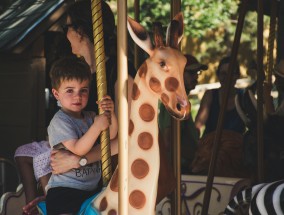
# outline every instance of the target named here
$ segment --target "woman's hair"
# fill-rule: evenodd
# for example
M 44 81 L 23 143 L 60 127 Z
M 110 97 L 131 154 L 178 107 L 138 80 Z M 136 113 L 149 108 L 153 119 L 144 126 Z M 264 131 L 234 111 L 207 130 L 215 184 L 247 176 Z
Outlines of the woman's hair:
M 64 57 L 56 61 L 52 66 L 50 71 L 50 75 L 52 88 L 56 89 L 57 91 L 60 86 L 62 81 L 69 80 L 73 80 L 73 79 L 83 82 L 81 81 L 87 80 L 91 81 L 92 77 L 89 65 L 88 65 L 84 59 L 73 56 L 69 57 Z
M 219 76 L 221 67 L 225 64 L 229 64 L 231 59 L 231 57 L 229 56 L 227 57 L 225 57 L 220 60 L 222 61 L 220 61 L 216 72 L 217 76 Z M 236 61 L 236 64 L 234 72 L 236 75 L 240 76 L 240 68 L 239 63 L 240 62 Z
M 81 34 L 88 37 L 92 43 L 93 41 L 93 28 L 92 19 L 91 0 L 79 0 L 81 1 L 77 1 L 69 7 L 68 14 L 67 14 L 70 18 L 75 30 Z M 111 48 L 116 48 L 115 22 L 114 15 L 110 8 L 108 4 L 101 0 L 102 18 L 103 23 L 104 43 L 105 47 L 106 55 L 110 55 L 109 54 Z

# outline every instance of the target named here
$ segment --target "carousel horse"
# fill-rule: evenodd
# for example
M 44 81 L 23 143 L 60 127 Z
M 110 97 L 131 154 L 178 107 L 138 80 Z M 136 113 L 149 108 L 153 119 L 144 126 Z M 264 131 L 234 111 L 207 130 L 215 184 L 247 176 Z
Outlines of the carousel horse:
M 178 49 L 178 45 L 181 39 L 183 31 L 183 17 L 180 12 L 174 18 L 169 25 L 167 31 L 166 44 L 164 44 L 162 34 L 162 26 L 159 22 L 154 24 L 154 40 L 155 46 L 153 46 L 149 36 L 145 29 L 139 23 L 128 17 L 128 29 L 133 40 L 145 51 L 149 54 L 149 57 L 140 67 L 135 78 L 133 87 L 132 96 L 131 111 L 129 123 L 129 139 L 128 154 L 129 158 L 128 171 L 128 213 L 137 215 L 140 214 L 154 214 L 155 210 L 157 191 L 159 168 L 158 126 L 157 122 L 158 110 L 158 100 L 161 100 L 171 115 L 177 119 L 181 120 L 186 119 L 189 115 L 190 107 L 184 87 L 183 73 L 186 60 L 182 53 Z M 107 187 L 100 193 L 96 196 L 82 213 L 87 214 L 118 214 L 118 167 L 114 173 Z
M 237 214 L 238 209 L 247 205 L 249 206 L 249 214 L 256 215 L 260 214 L 263 215 L 267 214 L 284 215 L 284 180 L 274 181 L 276 182 L 258 184 L 256 185 L 241 191 L 230 201 L 223 214 L 230 215 Z

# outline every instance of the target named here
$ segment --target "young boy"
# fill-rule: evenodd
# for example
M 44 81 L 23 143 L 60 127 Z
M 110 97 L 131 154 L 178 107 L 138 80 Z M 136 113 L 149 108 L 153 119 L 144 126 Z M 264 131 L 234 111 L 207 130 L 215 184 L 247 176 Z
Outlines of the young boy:
M 114 111 L 114 104 L 109 96 L 105 96 L 98 104 L 99 108 L 103 109 L 105 114 L 97 115 L 93 112 L 83 110 L 87 104 L 89 93 L 89 88 L 91 77 L 91 73 L 89 65 L 84 61 L 78 58 L 70 57 L 59 60 L 55 63 L 51 69 L 50 74 L 53 94 L 60 104 L 61 108 L 53 117 L 48 128 L 49 142 L 52 148 L 63 148 L 70 151 L 76 155 L 83 156 L 91 149 L 102 131 L 109 128 L 110 132 L 110 139 L 116 138 L 117 133 L 117 120 Z M 79 211 L 81 205 L 86 199 L 95 194 L 101 175 L 100 163 L 99 162 L 88 165 L 85 163 L 80 163 L 81 167 L 70 171 L 66 173 L 57 175 L 53 174 L 50 179 L 46 188 L 47 193 L 46 200 L 47 211 L 49 215 L 54 214 L 73 214 Z

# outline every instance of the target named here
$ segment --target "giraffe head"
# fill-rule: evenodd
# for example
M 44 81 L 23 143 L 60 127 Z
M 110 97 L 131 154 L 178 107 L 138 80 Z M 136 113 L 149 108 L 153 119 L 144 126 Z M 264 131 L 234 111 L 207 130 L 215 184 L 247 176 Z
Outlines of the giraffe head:
M 149 56 L 139 69 L 138 74 L 140 77 L 146 84 L 153 93 L 153 95 L 158 97 L 163 103 L 170 114 L 177 119 L 185 119 L 189 116 L 190 108 L 190 104 L 188 100 L 184 85 L 184 80 L 183 76 L 186 59 L 180 51 L 179 52 L 178 46 L 183 34 L 183 17 L 181 13 L 178 13 L 167 27 L 166 43 L 164 45 L 162 26 L 160 23 L 154 23 L 153 35 L 154 37 L 154 47 L 149 36 L 145 28 L 135 21 L 128 17 L 128 30 L 134 42 L 150 55 Z

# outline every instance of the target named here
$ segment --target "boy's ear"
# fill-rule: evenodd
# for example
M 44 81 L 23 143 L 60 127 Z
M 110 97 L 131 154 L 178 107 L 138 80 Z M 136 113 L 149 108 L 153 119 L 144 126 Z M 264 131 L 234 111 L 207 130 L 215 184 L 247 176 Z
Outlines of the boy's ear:
M 52 92 L 54 96 L 58 101 L 59 98 L 58 91 L 56 89 L 52 88 Z

